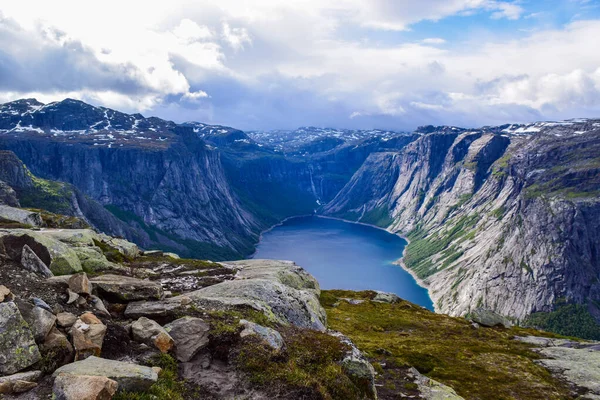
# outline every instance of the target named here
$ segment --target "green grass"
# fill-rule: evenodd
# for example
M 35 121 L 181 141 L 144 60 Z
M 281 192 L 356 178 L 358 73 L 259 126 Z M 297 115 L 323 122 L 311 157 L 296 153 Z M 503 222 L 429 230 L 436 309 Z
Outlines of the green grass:
M 157 366 L 162 368 L 157 382 L 151 386 L 147 392 L 118 392 L 113 398 L 113 400 L 183 400 L 187 398 L 185 385 L 183 381 L 178 379 L 177 362 L 173 357 L 167 354 L 161 354 L 151 359 L 150 366 Z
M 385 228 L 392 224 L 393 220 L 390 215 L 388 209 L 384 206 L 380 206 L 382 207 L 377 207 L 370 211 L 366 212 L 360 220 L 360 222 L 377 226 Z
M 518 399 L 522 400 L 539 399 L 571 399 L 570 390 L 554 379 L 547 370 L 534 362 L 540 356 L 531 350 L 532 346 L 511 339 L 515 335 L 557 336 L 550 334 L 522 328 L 474 328 L 465 319 L 436 314 L 405 301 L 394 304 L 377 303 L 369 301 L 356 305 L 351 305 L 339 298 L 371 299 L 375 292 L 322 291 L 321 302 L 326 309 L 330 328 L 341 332 L 350 337 L 361 350 L 365 351 L 373 364 L 407 366 L 413 366 L 426 375 L 451 387 L 466 399 Z

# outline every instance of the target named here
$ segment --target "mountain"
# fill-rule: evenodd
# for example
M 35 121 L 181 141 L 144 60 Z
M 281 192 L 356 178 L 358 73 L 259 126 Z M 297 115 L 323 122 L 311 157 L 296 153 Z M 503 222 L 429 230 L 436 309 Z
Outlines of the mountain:
M 466 129 L 448 126 L 422 126 L 412 133 L 304 128 L 295 131 L 251 132 L 194 122 L 180 124 L 137 114 L 131 115 L 69 99 L 45 105 L 30 98 L 0 105 L 0 149 L 12 151 L 41 182 L 64 182 L 86 208 L 53 211 L 77 215 L 100 230 L 132 240 L 145 248 L 157 248 L 190 256 L 221 260 L 245 257 L 252 253 L 261 232 L 289 216 L 318 213 L 376 225 L 406 236 L 410 241 L 402 263 L 428 288 L 438 311 L 455 315 L 466 315 L 482 307 L 521 322 L 568 333 L 578 324 L 600 320 L 600 245 L 599 230 L 600 174 L 600 120 L 587 119 Z M 558 322 L 566 314 L 578 316 L 568 323 Z
M 437 127 L 399 151 L 371 154 L 350 181 L 324 209 L 325 214 L 378 225 L 403 234 L 410 240 L 402 263 L 428 288 L 438 311 L 452 315 L 465 315 L 482 306 L 525 323 L 530 315 L 541 312 L 559 312 L 570 305 L 582 305 L 572 310 L 584 316 L 600 316 L 600 235 L 600 120 L 575 120 L 558 123 L 543 123 L 465 130 Z

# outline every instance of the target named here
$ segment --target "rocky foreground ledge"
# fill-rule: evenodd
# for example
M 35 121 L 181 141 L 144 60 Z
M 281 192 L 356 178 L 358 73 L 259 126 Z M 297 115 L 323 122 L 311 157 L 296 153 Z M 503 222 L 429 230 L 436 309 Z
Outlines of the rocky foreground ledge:
M 584 362 L 597 362 L 597 344 L 574 341 L 548 342 L 526 330 L 512 331 L 503 326 L 486 328 L 476 323 L 435 314 L 388 294 L 373 292 L 322 292 L 315 278 L 290 261 L 252 260 L 219 263 L 185 259 L 158 251 L 141 251 L 134 244 L 85 229 L 45 229 L 20 227 L 0 230 L 0 392 L 5 398 L 42 399 L 268 399 L 272 398 L 345 399 L 403 398 L 442 399 L 461 399 L 458 393 L 474 393 L 458 379 L 439 373 L 440 381 L 427 377 L 442 369 L 441 350 L 428 349 L 412 335 L 423 336 L 419 330 L 427 326 L 426 332 L 445 332 L 432 343 L 440 343 L 460 331 L 463 338 L 497 342 L 509 355 L 534 358 L 531 347 L 558 346 L 558 350 L 544 349 L 537 363 L 526 358 L 522 373 L 535 377 L 526 381 L 547 398 L 573 398 L 583 393 L 590 399 L 600 395 L 598 371 L 591 368 L 583 378 L 577 371 Z M 22 221 L 37 222 L 35 215 L 15 213 Z M 413 350 L 430 354 L 429 358 L 407 357 Z M 479 323 L 497 325 L 487 314 Z M 477 363 L 458 357 L 456 364 Z M 536 373 L 545 376 L 546 382 L 538 381 Z M 525 339 L 512 340 L 520 332 Z M 452 345 L 460 348 L 459 336 Z M 505 369 L 515 373 L 508 361 Z

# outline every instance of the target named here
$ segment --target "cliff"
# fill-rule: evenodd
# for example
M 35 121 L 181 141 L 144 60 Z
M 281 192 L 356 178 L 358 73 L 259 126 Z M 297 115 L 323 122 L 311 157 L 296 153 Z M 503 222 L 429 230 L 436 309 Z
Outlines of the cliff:
M 596 302 L 600 300 L 598 278 L 600 274 L 598 226 L 600 170 L 600 130 L 594 121 L 542 125 L 526 135 L 516 135 L 509 128 L 456 132 L 432 132 L 415 141 L 399 152 L 372 154 L 346 186 L 323 210 L 327 214 L 376 224 L 406 235 L 409 240 L 403 263 L 418 276 L 429 289 L 438 311 L 454 315 L 465 315 L 476 308 L 484 307 L 522 321 L 532 313 L 553 311 L 568 303 L 584 304 L 592 314 L 597 315 Z

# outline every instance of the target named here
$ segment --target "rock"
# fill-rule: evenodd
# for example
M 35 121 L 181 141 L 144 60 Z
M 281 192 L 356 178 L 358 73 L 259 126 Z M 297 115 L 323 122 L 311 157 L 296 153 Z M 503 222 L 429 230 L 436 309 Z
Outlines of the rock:
M 2 237 L 2 241 L 4 245 L 7 255 L 12 259 L 20 262 L 23 249 L 25 245 L 29 246 L 45 265 L 56 275 L 64 275 L 78 272 L 82 270 L 81 264 L 75 252 L 67 245 L 54 238 L 49 234 L 52 230 L 35 231 L 27 230 L 11 230 L 11 233 Z
M 6 182 L 0 180 L 0 204 L 4 204 L 13 207 L 20 207 L 20 205 L 16 193 L 13 188 L 9 186 Z
M 38 383 L 20 380 L 15 381 L 8 381 L 0 384 L 0 394 L 20 394 L 28 391 L 36 387 Z
M 162 257 L 164 253 L 163 251 L 157 250 L 148 250 L 150 251 L 145 251 L 143 252 L 143 256 L 152 257 Z
M 152 368 L 124 362 L 104 359 L 92 356 L 84 360 L 75 362 L 64 366 L 55 371 L 53 375 L 56 377 L 62 374 L 81 376 L 101 376 L 109 378 L 118 382 L 118 391 L 125 391 L 140 392 L 147 391 L 150 386 L 158 380 L 158 374 Z
M 117 275 L 107 274 L 91 279 L 92 284 L 98 291 L 101 296 L 109 300 L 112 298 L 118 301 L 126 301 L 126 302 L 138 300 L 159 299 L 163 297 L 163 290 L 160 284 L 152 281 Z
M 2 377 L 0 377 L 0 394 L 17 394 L 22 393 L 31 389 L 37 386 L 37 382 L 40 378 L 42 374 L 41 371 L 30 371 L 28 372 L 24 372 Z
M 138 257 L 141 253 L 137 245 L 128 241 L 124 239 L 116 238 L 102 234 L 100 235 L 101 241 L 118 250 L 122 254 L 126 257 L 132 259 Z
M 106 326 L 100 322 L 87 324 L 80 319 L 78 319 L 71 328 L 71 336 L 73 341 L 73 345 L 76 353 L 74 357 L 78 360 L 84 359 L 93 355 L 98 356 L 100 355 L 105 334 L 107 330 Z M 91 316 L 88 320 L 92 322 L 96 322 Z
M 101 249 L 98 247 L 95 246 L 91 247 L 77 247 L 73 248 L 79 259 L 81 263 L 84 270 L 89 271 L 101 271 L 111 269 L 122 269 L 120 266 L 107 260 Z
M 116 381 L 103 376 L 76 375 L 66 374 L 59 374 L 54 381 L 53 392 L 53 399 L 58 400 L 111 400 L 118 388 L 118 384 Z
M 26 243 L 22 248 L 21 261 L 20 259 L 21 264 L 25 269 L 35 273 L 46 278 L 54 276 L 52 272 L 48 267 L 36 254 Z
M 44 233 L 49 236 L 72 247 L 91 247 L 95 246 L 94 240 L 100 240 L 100 235 L 95 232 L 91 229 L 55 229 L 51 230 L 45 230 Z
M 477 323 L 482 326 L 489 327 L 502 326 L 506 328 L 511 328 L 512 324 L 508 319 L 492 311 L 482 308 L 478 308 L 468 314 L 467 318 L 472 321 Z
M 416 369 L 411 367 L 409 373 L 415 378 L 414 383 L 417 385 L 423 399 L 430 400 L 465 400 L 460 396 L 453 389 L 441 383 L 427 377 L 419 373 Z
M 87 305 L 87 301 L 85 297 L 81 296 L 79 296 L 76 301 L 78 306 L 81 307 L 85 307 L 83 306 Z
M 164 301 L 146 301 L 132 302 L 128 304 L 124 314 L 126 318 L 138 318 L 143 316 L 151 318 L 159 318 L 171 316 L 173 315 L 184 307 L 184 305 L 178 297 L 188 298 L 185 296 L 177 296 Z
M 84 322 L 84 323 L 92 325 L 93 324 L 102 324 L 102 321 L 97 318 L 94 314 L 90 312 L 87 312 L 83 314 L 78 317 Z
M 43 300 L 39 298 L 34 297 L 32 300 L 35 306 L 39 307 L 49 312 L 53 313 L 53 309 Z
M 0 375 L 6 375 L 13 374 L 36 363 L 40 358 L 40 354 L 32 333 L 28 325 L 21 315 L 18 308 L 14 302 L 7 302 L 5 303 L 0 303 Z
M 76 321 L 78 317 L 73 314 L 68 312 L 62 312 L 58 314 L 57 315 L 57 321 L 56 321 L 58 326 L 63 328 L 67 328 L 71 327 Z
M 11 301 L 14 299 L 14 295 L 11 292 L 6 286 L 2 285 L 0 285 L 0 303 L 6 301 L 4 300 Z
M 284 343 L 283 338 L 279 332 L 271 328 L 265 327 L 249 321 L 241 319 L 240 323 L 244 328 L 240 335 L 242 337 L 252 336 L 256 336 L 266 343 L 272 348 L 276 350 L 282 350 Z
M 68 294 L 67 304 L 71 304 L 75 302 L 79 299 L 80 296 L 76 293 L 69 289 L 67 289 L 67 296 Z
M 47 335 L 55 324 L 56 318 L 53 313 L 45 309 L 19 299 L 17 299 L 15 303 L 16 303 L 22 316 L 29 326 L 34 336 L 36 343 L 42 343 Z
M 374 301 L 384 303 L 391 303 L 389 304 L 395 303 L 401 301 L 400 297 L 393 293 L 384 292 L 380 291 L 376 291 L 376 295 L 373 299 L 372 301 Z
M 39 227 L 43 225 L 43 221 L 40 214 L 37 212 L 27 210 L 13 207 L 6 205 L 0 205 L 0 217 L 7 220 L 19 222 L 19 223 L 32 226 Z
M 173 259 L 180 259 L 180 256 L 178 254 L 170 252 L 164 252 L 163 255 L 167 257 L 169 257 Z
M 329 331 L 328 333 L 333 336 L 338 338 L 341 342 L 347 345 L 349 349 L 342 360 L 341 365 L 344 372 L 357 386 L 363 390 L 368 398 L 373 399 L 377 399 L 377 391 L 375 385 L 375 370 L 363 354 L 348 337 L 339 332 L 333 331 Z
M 267 260 L 245 260 L 226 264 L 241 268 L 234 280 L 226 281 L 186 294 L 195 304 L 205 309 L 225 309 L 235 307 L 250 307 L 261 312 L 274 321 L 284 324 L 290 324 L 300 327 L 314 329 L 322 331 L 326 331 L 326 314 L 319 302 L 319 286 L 315 279 L 302 269 L 291 262 Z M 179 301 L 178 296 L 168 300 L 175 302 Z
M 41 346 L 41 350 L 45 356 L 49 355 L 55 363 L 56 368 L 73 361 L 75 352 L 72 345 L 64 334 L 54 327 L 52 329 L 46 337 L 44 342 Z
M 210 325 L 199 318 L 189 317 L 182 317 L 164 326 L 165 331 L 173 338 L 176 348 L 176 357 L 181 362 L 186 362 L 190 360 L 201 350 L 209 345 L 209 337 Z
M 103 302 L 100 298 L 92 294 L 91 298 L 91 302 L 94 307 L 98 312 L 100 315 L 104 315 L 105 316 L 110 317 L 110 314 Z
M 163 353 L 166 353 L 173 348 L 175 344 L 174 340 L 165 329 L 156 322 L 145 317 L 141 317 L 132 324 L 131 328 L 133 339 L 139 342 L 155 347 Z
M 79 294 L 79 295 L 83 294 L 90 295 L 92 290 L 90 282 L 85 272 L 81 272 L 71 276 L 68 281 L 69 289 L 75 293 Z

